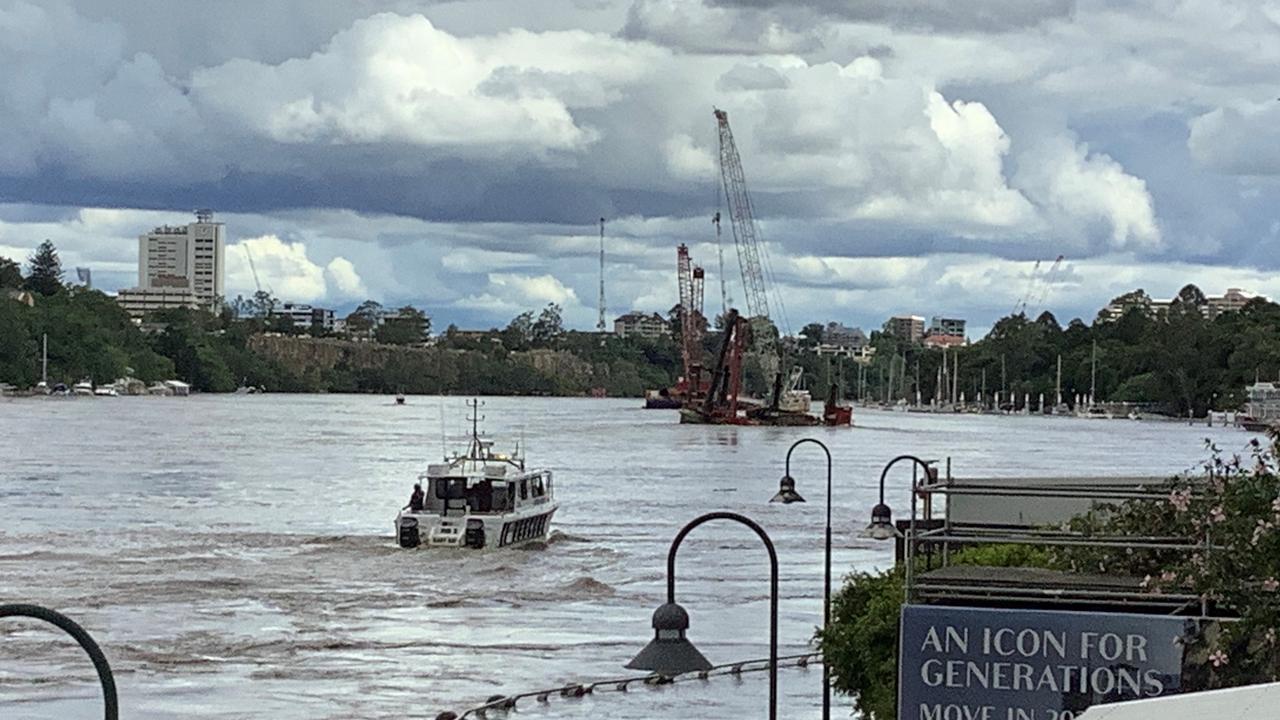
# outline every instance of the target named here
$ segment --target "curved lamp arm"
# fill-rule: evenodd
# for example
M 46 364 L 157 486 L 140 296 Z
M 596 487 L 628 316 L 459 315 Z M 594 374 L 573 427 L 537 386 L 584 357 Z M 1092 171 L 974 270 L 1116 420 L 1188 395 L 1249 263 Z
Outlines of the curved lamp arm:
M 73 637 L 90 657 L 97 673 L 103 692 L 105 711 L 105 720 L 118 720 L 118 702 L 114 678 L 107 659 L 98 645 L 88 633 L 80 625 L 61 613 L 44 607 L 30 604 L 0 604 L 0 618 L 14 616 L 29 617 L 45 621 L 58 627 Z
M 931 477 L 932 469 L 928 463 L 914 455 L 901 455 L 891 460 L 884 468 L 880 477 L 879 494 L 879 501 L 881 505 L 885 505 L 885 483 L 889 470 L 896 464 L 901 461 L 909 461 L 919 466 L 924 470 L 924 474 L 926 478 Z M 913 482 L 912 492 L 915 492 L 915 483 Z
M 679 548 L 686 536 L 695 528 L 711 520 L 722 519 L 735 521 L 748 527 L 756 533 L 764 543 L 769 555 L 772 573 L 772 585 L 776 589 L 778 578 L 778 563 L 775 547 L 766 532 L 756 522 L 745 516 L 736 513 L 724 511 L 718 511 L 702 515 L 685 525 L 674 538 L 670 547 L 668 557 L 668 603 L 675 603 L 676 556 Z
M 692 530 L 708 521 L 720 519 L 735 521 L 750 528 L 763 542 L 768 552 L 771 568 L 770 591 L 770 655 L 769 678 L 769 720 L 777 720 L 777 673 L 778 639 L 779 574 L 777 554 L 773 543 L 766 532 L 754 521 L 740 514 L 724 511 L 716 511 L 699 516 L 682 528 L 673 540 L 668 555 L 668 603 L 675 604 L 676 556 L 681 543 Z

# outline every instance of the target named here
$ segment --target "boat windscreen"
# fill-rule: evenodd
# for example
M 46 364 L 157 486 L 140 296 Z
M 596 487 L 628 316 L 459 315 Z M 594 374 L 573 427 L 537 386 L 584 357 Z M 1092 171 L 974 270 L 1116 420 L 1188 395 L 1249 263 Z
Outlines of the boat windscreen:
M 463 499 L 466 495 L 467 480 L 464 478 L 443 478 L 434 480 L 434 493 L 436 498 L 443 499 Z

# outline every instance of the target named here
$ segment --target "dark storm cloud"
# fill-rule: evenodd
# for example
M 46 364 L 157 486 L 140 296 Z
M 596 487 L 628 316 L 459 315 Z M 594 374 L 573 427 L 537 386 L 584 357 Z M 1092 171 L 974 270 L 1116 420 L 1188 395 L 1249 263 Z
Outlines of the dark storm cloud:
M 858 22 L 884 23 L 895 27 L 964 32 L 1002 32 L 1036 26 L 1050 19 L 1070 17 L 1075 7 L 1075 0 L 706 0 L 708 4 L 721 7 L 760 10 L 787 10 L 808 9 L 822 16 Z

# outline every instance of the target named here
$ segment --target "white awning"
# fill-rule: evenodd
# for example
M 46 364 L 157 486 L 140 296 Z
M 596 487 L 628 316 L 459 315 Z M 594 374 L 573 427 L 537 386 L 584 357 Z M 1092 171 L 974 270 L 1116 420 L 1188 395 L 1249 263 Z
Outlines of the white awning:
M 1269 683 L 1219 690 L 1196 692 L 1149 699 L 1094 706 L 1077 716 L 1077 720 L 1150 720 L 1155 717 L 1161 720 L 1201 720 L 1209 718 L 1274 718 L 1280 705 L 1280 683 Z

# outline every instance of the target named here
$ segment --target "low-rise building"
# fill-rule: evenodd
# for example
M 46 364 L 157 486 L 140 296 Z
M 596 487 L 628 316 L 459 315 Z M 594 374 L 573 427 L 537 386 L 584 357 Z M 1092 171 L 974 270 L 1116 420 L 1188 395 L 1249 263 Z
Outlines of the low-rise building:
M 869 340 L 861 328 L 850 328 L 836 322 L 830 322 L 823 330 L 821 342 L 813 349 L 817 354 L 831 356 L 858 357 L 869 347 Z
M 1251 300 L 1258 296 L 1256 294 L 1246 292 L 1238 288 L 1230 288 L 1221 296 L 1207 297 L 1206 315 L 1210 320 L 1223 313 L 1239 311 Z
M 318 326 L 326 332 L 333 332 L 335 328 L 336 318 L 333 310 L 316 307 L 310 305 L 286 302 L 280 306 L 271 310 L 270 315 L 274 317 L 286 316 L 292 319 L 294 326 L 306 329 Z
M 1165 317 L 1177 299 L 1159 300 L 1149 297 L 1141 289 L 1118 297 L 1100 311 L 1099 319 L 1103 321 L 1115 321 L 1132 308 L 1139 308 L 1150 318 Z M 1239 288 L 1229 288 L 1222 296 L 1206 296 L 1204 304 L 1197 306 L 1205 318 L 1211 320 L 1224 313 L 1239 311 L 1251 300 L 1260 296 L 1245 291 Z
M 922 316 L 908 315 L 891 317 L 886 324 L 885 328 L 888 333 L 911 342 L 919 342 L 924 337 L 925 321 Z
M 621 338 L 632 337 L 659 338 L 670 333 L 667 320 L 657 313 L 630 312 L 617 318 L 614 322 L 614 333 Z
M 119 290 L 115 298 L 118 305 L 128 313 L 135 321 L 139 321 L 146 315 L 157 311 L 184 308 L 196 309 L 202 306 L 202 301 L 192 290 L 185 288 L 152 286 L 147 288 L 131 288 Z
M 927 336 L 942 336 L 960 338 L 962 341 L 965 337 L 966 321 L 962 319 L 934 316 L 931 321 Z

